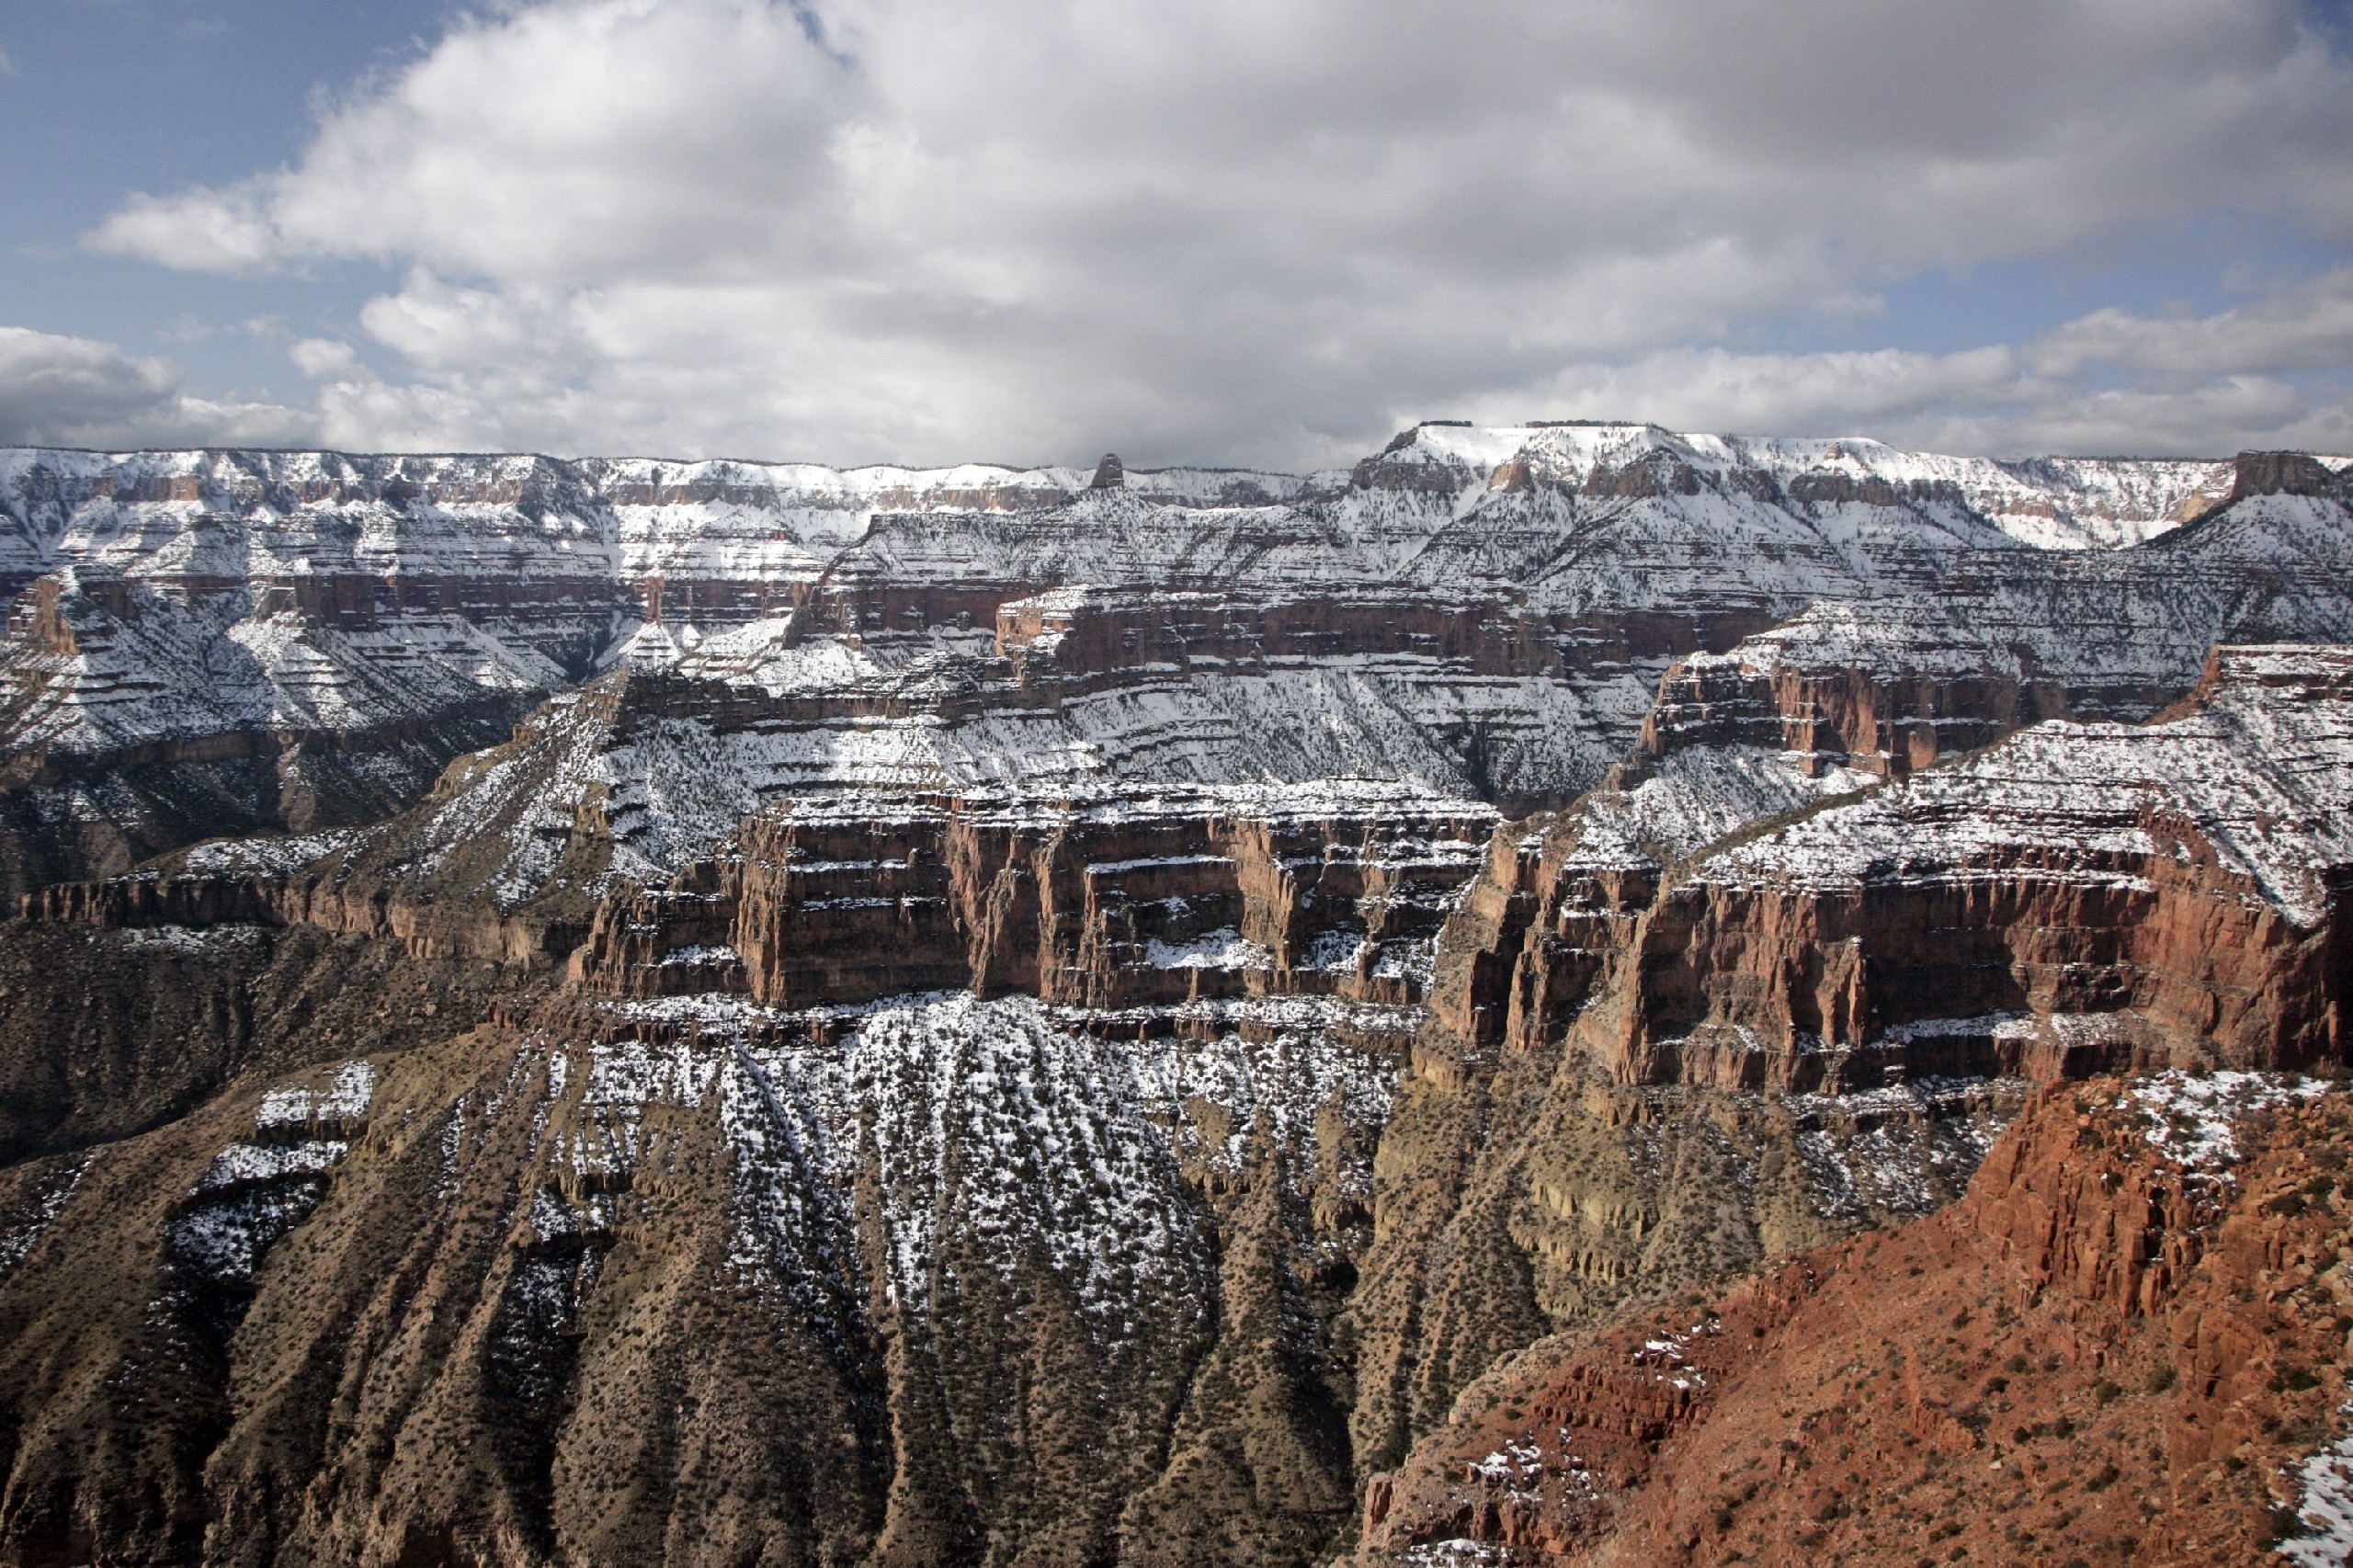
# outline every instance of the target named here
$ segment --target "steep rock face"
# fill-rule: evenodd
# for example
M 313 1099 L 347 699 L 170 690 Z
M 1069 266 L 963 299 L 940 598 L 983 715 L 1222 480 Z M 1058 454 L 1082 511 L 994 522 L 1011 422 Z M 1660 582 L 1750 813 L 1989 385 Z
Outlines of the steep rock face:
M 2256 453 L 2240 459 L 2230 502 L 2142 550 L 2048 558 L 1971 556 L 1933 590 L 1882 600 L 1822 603 L 1724 653 L 1698 653 L 1677 666 L 1643 731 L 1643 750 L 1654 758 L 1681 746 L 1745 744 L 1805 755 L 1813 767 L 1845 766 L 1896 775 L 1989 743 L 2014 727 L 2049 718 L 2143 720 L 2183 693 L 2217 642 L 2346 642 L 2353 631 L 2340 583 L 2353 562 L 2353 523 L 2343 482 L 2313 458 L 2301 489 L 2279 479 L 2282 455 Z
M 1375 1242 L 1357 1303 L 1366 1349 L 1353 1423 L 1360 1464 L 1391 1463 L 1489 1364 L 1539 1337 L 1863 1226 L 1927 1211 L 1954 1191 L 2026 1083 L 2171 1062 L 2274 1067 L 2341 1062 L 2344 653 L 2335 648 L 2222 649 L 2195 697 L 2150 727 L 2044 723 L 1966 761 L 1888 785 L 1843 766 L 1811 771 L 1777 752 L 1692 745 L 1673 750 L 1566 813 L 1503 828 L 1438 940 L 1427 1017 L 1375 1169 Z
M 2305 1065 L 2341 1059 L 2346 881 L 2347 670 L 2340 649 L 2224 648 L 2179 714 L 2146 727 L 2049 722 L 1953 765 L 1819 801 L 1712 845 L 1674 842 L 1673 776 L 1593 801 L 1537 835 L 1497 842 L 1482 885 L 1468 897 L 1460 960 L 1442 955 L 1438 1016 L 1466 1039 L 1537 1040 L 1568 1028 L 1597 1065 L 1623 1081 L 1864 1087 L 1909 1073 L 2075 1070 L 2177 1056 L 2245 1066 Z
M 2154 1562 L 2262 1562 L 2306 1530 L 2302 1506 L 2341 1507 L 2342 1485 L 2326 1465 L 2338 1390 L 2345 1287 L 2336 1257 L 2353 1127 L 2342 1093 L 2261 1074 L 2173 1075 L 2045 1089 L 1984 1164 L 1964 1202 L 1915 1223 L 1793 1258 L 1725 1297 L 1687 1297 L 1597 1333 L 1544 1341 L 1465 1391 L 1448 1426 L 1369 1489 L 1364 1562 L 1427 1561 L 1427 1543 L 1454 1540 L 1448 1561 L 1527 1563 L 1755 1560 L 1793 1548 L 1826 1556 L 2018 1561 L 2068 1552 Z
M 864 1002 L 896 993 L 957 987 L 1109 1009 L 1242 994 L 1339 994 L 1365 1000 L 1415 1001 L 1430 941 L 1494 819 L 1475 802 L 1431 801 L 1408 791 L 1359 786 L 1311 791 L 1177 790 L 1063 804 L 1002 797 L 861 798 L 775 808 L 745 824 L 740 860 L 691 869 L 667 888 L 607 903 L 574 967 L 592 989 L 620 995 L 736 988 L 764 1003 L 790 1006 Z

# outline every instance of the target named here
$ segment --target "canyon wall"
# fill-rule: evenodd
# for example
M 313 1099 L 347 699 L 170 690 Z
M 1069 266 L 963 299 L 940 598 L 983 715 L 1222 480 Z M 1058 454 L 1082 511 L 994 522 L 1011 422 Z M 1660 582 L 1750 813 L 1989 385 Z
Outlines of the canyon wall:
M 0 565 L 24 569 L 4 665 L 6 791 L 25 851 L 0 956 L 0 1561 L 1314 1563 L 1351 1551 L 1499 1561 L 1942 1546 L 2024 1551 L 2138 1488 L 2102 1534 L 2182 1557 L 2265 1519 L 2253 1486 L 2329 1437 L 2313 1315 L 2264 1319 L 2280 1278 L 2318 1304 L 2342 1096 L 2236 1071 L 2341 1068 L 2353 804 L 2353 526 L 2336 462 L 1982 464 L 1841 443 L 1680 437 L 1642 426 L 1427 427 L 1333 474 L 939 470 L 277 454 L 16 455 L 0 463 Z M 1846 1481 L 1861 1444 L 1985 1471 L 1905 1474 L 1917 1520 Z M 2181 1419 L 2119 1407 L 2165 1363 Z M 329 757 L 348 780 L 286 803 Z M 2033 1493 L 1986 1493 L 1996 1457 Z M 2057 1424 L 2103 1434 L 2075 1464 Z
M 1570 800 L 1624 750 L 1671 658 L 1727 649 L 1820 598 L 1843 602 L 1937 585 L 1974 555 L 2059 562 L 2034 543 L 2124 545 L 2174 526 L 2221 498 L 2222 468 L 2188 463 L 1994 465 L 1897 453 L 1868 443 L 1727 442 L 1627 426 L 1470 431 L 1426 426 L 1347 472 L 1302 477 L 1235 472 L 987 469 L 836 471 L 804 465 L 240 452 L 9 452 L 0 463 L 0 594 L 34 584 L 0 646 L 0 734 L 12 764 L 0 787 L 0 892 L 111 872 L 206 835 L 369 821 L 416 798 L 449 759 L 483 744 L 534 699 L 619 665 L 684 669 L 713 727 L 861 708 L 1028 714 L 1073 767 L 1215 783 L 1249 776 L 1249 735 L 1271 727 L 1275 767 L 1299 778 L 1376 769 L 1522 811 Z M 1010 641 L 991 642 L 1001 609 L 1042 593 L 1079 593 L 1051 660 L 1031 653 L 1013 612 Z M 1313 714 L 1338 704 L 1354 732 L 1326 735 Z

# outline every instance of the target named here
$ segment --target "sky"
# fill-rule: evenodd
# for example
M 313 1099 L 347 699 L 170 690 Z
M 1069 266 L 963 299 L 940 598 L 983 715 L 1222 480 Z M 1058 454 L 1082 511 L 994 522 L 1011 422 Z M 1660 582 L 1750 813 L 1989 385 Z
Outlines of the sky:
M 1347 462 L 1418 419 L 1620 418 L 1722 432 L 1859 437 L 1951 452 L 2223 455 L 2250 447 L 2353 451 L 2353 0 L 0 0 L 0 444 L 226 444 L 887 461 L 1206 463 L 1303 469 Z

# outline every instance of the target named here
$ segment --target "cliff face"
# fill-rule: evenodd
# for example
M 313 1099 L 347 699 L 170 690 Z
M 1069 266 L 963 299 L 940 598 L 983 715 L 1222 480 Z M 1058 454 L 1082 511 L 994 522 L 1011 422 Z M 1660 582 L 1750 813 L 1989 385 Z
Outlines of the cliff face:
M 573 967 L 592 991 L 625 995 L 732 989 L 777 1006 L 857 1003 L 910 991 L 959 987 L 990 995 L 1018 989 L 1048 1001 L 1105 1010 L 1241 994 L 1329 994 L 1391 1002 L 1417 1001 L 1430 943 L 1493 819 L 1474 803 L 1433 801 L 1406 790 L 1360 786 L 1316 790 L 1175 790 L 1076 806 L 986 796 L 846 801 L 774 809 L 745 824 L 740 859 L 691 869 L 669 886 L 606 903 Z
M 1919 1221 L 1792 1258 L 1728 1295 L 1689 1297 L 1597 1333 L 1543 1341 L 1465 1390 L 1446 1426 L 1369 1489 L 1363 1562 L 1421 1561 L 1414 1543 L 1457 1540 L 1454 1560 L 1521 1563 L 1756 1560 L 1792 1549 L 1835 1557 L 2016 1561 L 2054 1551 L 2181 1563 L 2274 1562 L 2273 1542 L 2317 1530 L 2299 1512 L 2340 1502 L 2325 1454 L 2336 1428 L 2345 1285 L 2336 1266 L 2353 1128 L 2342 1095 L 2315 1081 L 2261 1075 L 2171 1074 L 2127 1086 L 2112 1080 L 2047 1087 L 1995 1148 L 1960 1204 Z
M 1436 1017 L 1473 1047 L 1510 1039 L 1523 1047 L 1567 1032 L 1598 1069 L 1620 1081 L 1793 1089 L 1871 1087 L 1912 1074 L 2012 1071 L 2040 1076 L 2176 1059 L 2257 1067 L 2303 1066 L 2341 1059 L 2347 869 L 2348 665 L 2336 648 L 2222 648 L 2177 714 L 2152 725 L 2045 723 L 1948 767 L 1840 794 L 1841 778 L 1813 778 L 1814 802 L 1696 846 L 1671 776 L 1597 797 L 1537 833 L 1500 836 L 1442 956 Z
M 2045 723 L 1964 761 L 1894 784 L 1739 747 L 1678 749 L 1560 816 L 1501 829 L 1438 941 L 1427 1019 L 1375 1167 L 1375 1239 L 1357 1306 L 1367 1346 L 1352 1419 L 1360 1464 L 1392 1463 L 1491 1363 L 1536 1339 L 1866 1226 L 1925 1212 L 1955 1193 L 2024 1084 L 2163 1064 L 2324 1067 L 2343 1061 L 2342 824 L 2347 820 L 2341 650 L 2225 648 L 2182 711 L 2149 727 Z
M 1962 556 L 1931 591 L 1819 604 L 1727 652 L 1695 654 L 1673 670 L 1642 733 L 1642 752 L 1652 760 L 1692 745 L 1747 745 L 1803 755 L 1812 768 L 1843 767 L 1896 776 L 1989 743 L 2016 727 L 2047 718 L 2142 720 L 2180 695 L 2215 642 L 2345 642 L 2353 631 L 2336 580 L 2344 566 L 2345 480 L 2312 457 L 2250 452 L 2236 461 L 2229 500 L 2143 550 L 2063 557 L 2052 566 L 2010 553 Z

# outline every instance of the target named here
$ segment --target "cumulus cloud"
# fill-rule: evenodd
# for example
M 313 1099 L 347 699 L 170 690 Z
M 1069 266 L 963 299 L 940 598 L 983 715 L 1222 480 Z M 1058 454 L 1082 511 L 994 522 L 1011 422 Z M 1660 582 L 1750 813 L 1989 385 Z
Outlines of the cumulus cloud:
M 540 0 L 466 19 L 416 62 L 332 101 L 298 161 L 227 187 L 134 197 L 88 237 L 94 247 L 188 268 L 254 275 L 365 259 L 397 272 L 360 324 L 404 368 L 383 381 L 319 359 L 321 426 L 336 441 L 922 459 L 1064 457 L 1113 445 L 1142 459 L 1330 461 L 1416 415 L 1690 412 L 1686 423 L 1787 429 L 1932 429 L 1979 442 L 2095 433 L 2134 415 L 2203 448 L 2255 425 L 2325 424 L 2332 393 L 2305 383 L 2352 360 L 2338 275 L 2197 322 L 2096 313 L 2035 342 L 1962 354 L 1751 355 L 1716 347 L 1758 322 L 1852 313 L 1914 272 L 2061 252 L 2188 220 L 2257 221 L 2338 247 L 2353 241 L 2353 74 L 2297 0 L 1815 0 L 1799 8 L 1727 0 L 1459 0 L 1446 6 L 1194 0 L 1112 7 L 1060 0 Z
M 317 427 L 312 415 L 275 405 L 215 402 L 186 395 L 177 369 L 164 360 L 131 357 L 110 344 L 0 325 L 0 444 L 130 447 L 196 444 L 290 444 L 312 439 Z

